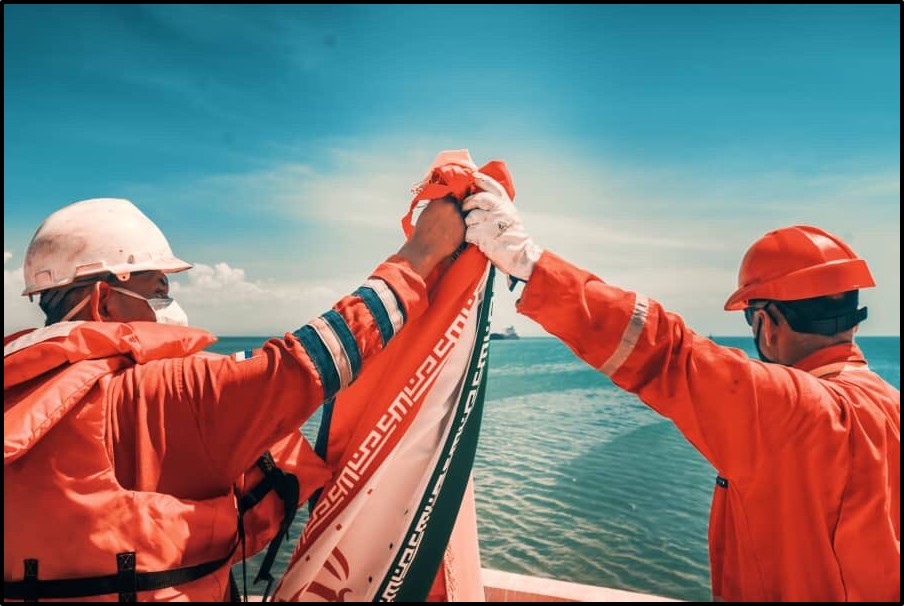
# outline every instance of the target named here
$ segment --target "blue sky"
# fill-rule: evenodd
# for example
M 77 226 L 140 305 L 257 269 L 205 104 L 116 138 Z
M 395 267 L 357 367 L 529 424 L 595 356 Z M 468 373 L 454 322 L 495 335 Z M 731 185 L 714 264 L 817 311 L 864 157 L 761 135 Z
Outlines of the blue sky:
M 41 317 L 18 296 L 22 255 L 35 228 L 47 214 L 71 201 L 92 197 L 129 197 L 161 226 L 179 255 L 198 264 L 174 289 L 194 323 L 222 334 L 272 334 L 294 329 L 352 288 L 400 244 L 399 218 L 407 206 L 410 188 L 440 149 L 469 148 L 476 161 L 504 158 L 512 169 L 526 226 L 539 243 L 617 284 L 643 291 L 681 314 L 702 333 L 745 334 L 743 318 L 720 311 L 746 246 L 769 229 L 798 222 L 819 225 L 847 239 L 871 265 L 880 287 L 863 295 L 872 310 L 863 334 L 900 334 L 900 6 L 457 6 L 404 7 L 264 6 L 14 6 L 4 6 L 4 331 L 20 328 Z M 513 313 L 513 297 L 501 294 L 494 324 L 515 324 L 523 334 L 541 334 L 541 329 Z

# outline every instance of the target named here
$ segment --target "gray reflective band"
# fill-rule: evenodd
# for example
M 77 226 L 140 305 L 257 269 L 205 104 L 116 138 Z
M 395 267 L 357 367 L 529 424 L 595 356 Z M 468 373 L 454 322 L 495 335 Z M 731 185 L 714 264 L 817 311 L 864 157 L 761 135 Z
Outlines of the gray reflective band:
M 634 309 L 617 348 L 605 363 L 598 369 L 609 377 L 620 368 L 634 349 L 641 335 L 647 319 L 649 307 L 649 299 L 641 294 L 636 294 Z

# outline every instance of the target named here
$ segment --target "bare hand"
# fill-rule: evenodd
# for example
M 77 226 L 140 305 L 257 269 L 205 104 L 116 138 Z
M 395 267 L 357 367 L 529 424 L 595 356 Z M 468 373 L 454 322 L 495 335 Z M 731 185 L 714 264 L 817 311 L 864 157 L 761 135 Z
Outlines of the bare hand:
M 450 197 L 431 201 L 427 207 L 419 216 L 412 236 L 399 251 L 399 255 L 407 259 L 415 270 L 423 277 L 428 276 L 438 262 L 455 252 L 464 241 L 465 227 L 459 205 Z

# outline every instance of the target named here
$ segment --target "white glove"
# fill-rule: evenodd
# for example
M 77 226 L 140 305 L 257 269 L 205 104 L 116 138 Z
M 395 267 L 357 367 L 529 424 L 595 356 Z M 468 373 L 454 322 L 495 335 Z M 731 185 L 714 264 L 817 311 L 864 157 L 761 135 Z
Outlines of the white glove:
M 495 266 L 513 278 L 528 281 L 535 265 L 543 252 L 525 231 L 515 207 L 503 186 L 493 179 L 478 172 L 474 172 L 475 184 L 483 190 L 464 199 L 462 209 L 468 213 L 464 218 L 467 226 L 465 240 L 477 246 Z

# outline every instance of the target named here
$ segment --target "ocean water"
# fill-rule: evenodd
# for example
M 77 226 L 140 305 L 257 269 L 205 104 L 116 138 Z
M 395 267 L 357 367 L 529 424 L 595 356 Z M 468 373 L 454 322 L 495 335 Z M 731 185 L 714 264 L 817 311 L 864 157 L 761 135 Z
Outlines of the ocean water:
M 565 346 L 553 338 L 526 338 L 518 341 L 492 341 L 485 415 L 475 467 L 475 477 L 482 565 L 489 568 L 697 601 L 710 601 L 707 528 L 715 471 L 671 424 L 576 358 Z M 874 370 L 900 389 L 900 337 L 862 337 L 858 341 Z M 223 338 L 210 350 L 226 353 L 260 346 L 263 338 Z M 719 342 L 755 354 L 751 338 L 715 338 Z M 275 567 L 281 573 L 295 545 L 285 544 Z M 312 442 L 319 422 L 319 413 L 302 429 Z M 292 535 L 294 543 L 307 516 L 301 510 Z M 249 566 L 249 583 L 257 569 L 257 558 Z

